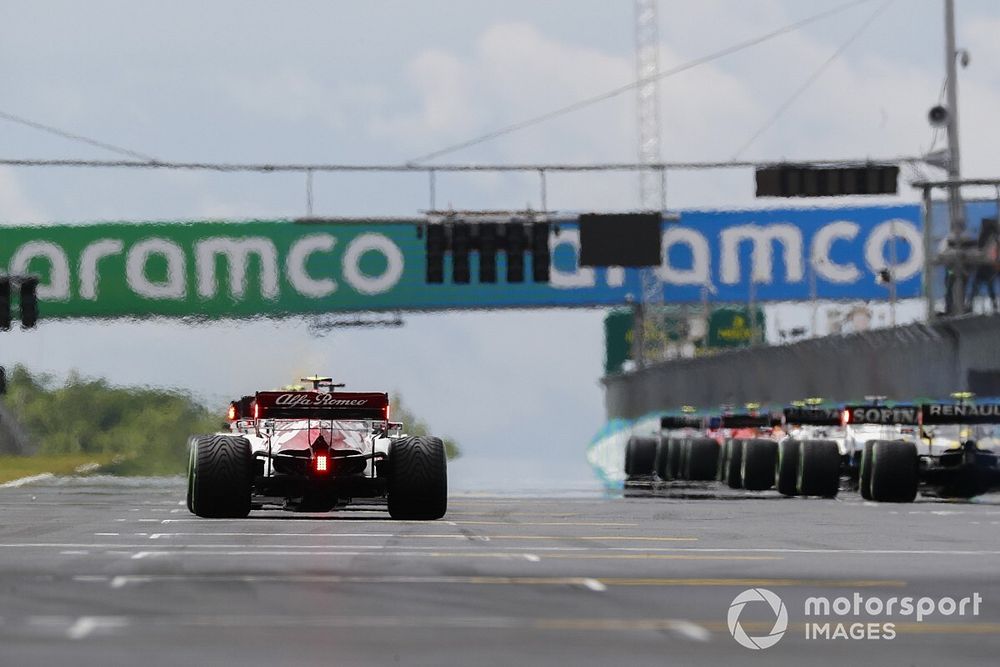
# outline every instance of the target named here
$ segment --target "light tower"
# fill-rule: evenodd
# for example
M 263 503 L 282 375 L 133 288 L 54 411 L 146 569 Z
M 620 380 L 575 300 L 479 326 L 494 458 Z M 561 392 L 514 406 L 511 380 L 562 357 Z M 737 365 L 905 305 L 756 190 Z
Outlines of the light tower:
M 658 83 L 659 65 L 659 49 L 657 0 L 635 0 L 636 26 L 636 79 L 641 82 L 637 90 L 638 157 L 641 165 L 659 164 L 661 158 L 660 147 L 660 128 Z M 645 210 L 661 210 L 663 191 L 660 173 L 653 169 L 642 169 L 639 173 L 639 191 L 640 207 Z
M 637 79 L 640 83 L 637 89 L 637 123 L 638 157 L 640 165 L 652 165 L 661 162 L 660 144 L 659 73 L 658 0 L 635 0 L 636 68 Z M 659 332 L 661 323 L 657 306 L 663 303 L 663 286 L 653 268 L 641 269 L 641 296 L 633 304 L 635 316 L 633 331 L 633 359 L 638 366 L 645 364 L 646 332 Z M 663 212 L 665 205 L 665 183 L 663 170 L 642 167 L 639 171 L 639 206 L 642 210 Z

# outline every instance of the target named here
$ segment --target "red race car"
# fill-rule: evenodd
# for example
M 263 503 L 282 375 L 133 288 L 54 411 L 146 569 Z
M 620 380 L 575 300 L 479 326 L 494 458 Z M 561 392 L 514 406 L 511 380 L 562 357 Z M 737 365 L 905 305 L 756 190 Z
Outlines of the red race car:
M 402 423 L 390 421 L 389 394 L 377 392 L 344 392 L 327 377 L 310 377 L 311 390 L 261 391 L 230 404 L 229 412 L 230 431 L 193 437 L 190 441 L 187 504 L 190 512 L 205 518 L 240 518 L 255 509 L 280 509 L 325 513 L 359 498 L 385 499 L 390 516 L 397 519 L 432 520 L 445 516 L 447 501 L 447 464 L 444 444 L 439 438 L 405 436 Z

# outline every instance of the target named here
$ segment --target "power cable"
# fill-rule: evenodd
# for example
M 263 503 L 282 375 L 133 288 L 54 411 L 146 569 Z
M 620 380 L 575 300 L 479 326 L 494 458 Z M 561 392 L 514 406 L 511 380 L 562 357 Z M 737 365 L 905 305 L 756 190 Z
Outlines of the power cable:
M 22 125 L 66 139 L 83 143 L 108 151 L 149 162 L 157 162 L 156 158 L 140 152 L 70 132 L 34 121 L 0 110 L 0 119 Z
M 895 0 L 885 0 L 851 36 L 833 52 L 829 58 L 825 61 L 807 78 L 805 82 L 790 95 L 765 122 L 750 137 L 732 156 L 733 161 L 739 159 L 746 150 L 763 134 L 772 127 L 775 123 L 784 113 L 826 70 L 836 60 L 859 38 L 875 20 L 881 14 L 892 4 Z
M 454 144 L 409 160 L 407 164 L 423 162 L 501 137 L 612 98 L 634 89 L 651 80 L 661 80 L 757 45 L 862 4 L 870 3 L 872 0 L 854 0 L 824 11 L 759 36 L 692 60 L 664 71 L 653 77 L 644 78 L 557 109 L 498 129 L 468 140 Z

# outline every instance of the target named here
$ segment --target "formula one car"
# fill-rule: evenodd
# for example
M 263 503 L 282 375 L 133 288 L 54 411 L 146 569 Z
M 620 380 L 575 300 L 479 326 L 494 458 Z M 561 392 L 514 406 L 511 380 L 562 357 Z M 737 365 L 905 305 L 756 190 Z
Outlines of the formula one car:
M 782 417 L 787 437 L 779 442 L 776 476 L 776 487 L 779 492 L 787 496 L 819 496 L 831 498 L 836 496 L 840 489 L 842 475 L 849 475 L 849 454 L 846 449 L 840 409 L 836 407 L 824 407 L 814 402 L 809 405 L 797 405 L 785 408 Z
M 659 433 L 652 435 L 634 435 L 629 438 L 625 451 L 625 461 L 626 485 L 641 486 L 660 481 L 705 481 L 714 479 L 719 447 L 717 442 L 704 436 L 705 418 L 694 414 L 690 409 L 679 415 L 667 415 L 660 418 Z
M 297 511 L 326 512 L 360 498 L 385 498 L 390 516 L 397 519 L 434 520 L 445 515 L 447 502 L 447 465 L 444 445 L 439 438 L 404 436 L 402 423 L 390 421 L 389 400 L 387 393 L 336 391 L 343 387 L 326 377 L 311 377 L 312 389 L 291 388 L 279 391 L 261 391 L 233 402 L 229 409 L 229 432 L 191 437 L 188 477 L 187 509 L 202 518 L 245 518 L 252 509 L 277 508 Z
M 1000 488 L 1000 464 L 996 453 L 984 445 L 999 445 L 996 427 L 1000 422 L 1000 403 L 972 403 L 971 395 L 963 394 L 953 403 L 927 403 L 895 406 L 873 405 L 845 406 L 842 417 L 852 439 L 857 441 L 857 429 L 874 426 L 885 431 L 880 439 L 865 439 L 854 458 L 860 493 L 867 500 L 897 502 L 913 502 L 919 489 L 924 495 L 953 498 L 970 498 Z
M 760 491 L 772 488 L 775 483 L 775 470 L 778 460 L 778 443 L 775 439 L 780 436 L 781 420 L 766 412 L 761 412 L 751 403 L 746 413 L 727 413 L 722 415 L 718 425 L 721 431 L 722 447 L 716 478 L 731 488 Z

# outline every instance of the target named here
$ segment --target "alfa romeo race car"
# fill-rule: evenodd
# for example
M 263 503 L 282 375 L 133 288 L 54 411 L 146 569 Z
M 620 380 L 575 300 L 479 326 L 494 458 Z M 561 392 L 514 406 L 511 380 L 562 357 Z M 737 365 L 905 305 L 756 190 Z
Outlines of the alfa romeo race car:
M 389 396 L 383 392 L 340 392 L 329 377 L 303 378 L 312 384 L 312 390 L 261 391 L 231 403 L 228 416 L 230 431 L 191 437 L 188 473 L 187 509 L 205 518 L 245 518 L 252 509 L 272 508 L 325 513 L 359 498 L 383 498 L 393 519 L 434 520 L 445 515 L 447 502 L 447 464 L 444 444 L 439 438 L 404 436 L 402 423 L 390 421 Z

